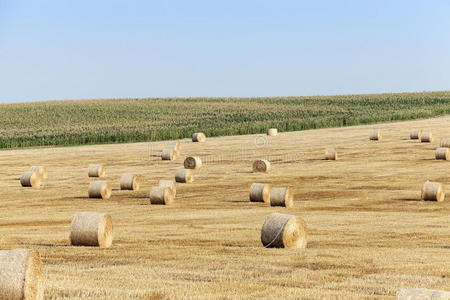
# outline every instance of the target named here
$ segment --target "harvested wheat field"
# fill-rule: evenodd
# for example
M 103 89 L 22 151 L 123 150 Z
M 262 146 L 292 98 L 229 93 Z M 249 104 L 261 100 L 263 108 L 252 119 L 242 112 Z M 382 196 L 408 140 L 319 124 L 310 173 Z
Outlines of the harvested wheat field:
M 2 191 L 0 206 L 0 244 L 2 249 L 36 249 L 40 251 L 45 273 L 45 297 L 53 299 L 66 298 L 100 299 L 231 298 L 382 299 L 394 298 L 401 288 L 422 288 L 450 290 L 450 198 L 442 202 L 421 201 L 421 188 L 426 180 L 443 183 L 446 188 L 450 186 L 450 161 L 435 160 L 435 148 L 439 147 L 440 139 L 450 136 L 450 116 L 426 120 L 282 133 L 276 136 L 254 135 L 207 138 L 204 143 L 192 143 L 191 139 L 182 139 L 182 154 L 172 161 L 162 161 L 160 154 L 168 142 L 160 142 L 0 151 L 0 183 Z M 265 249 L 261 242 L 261 228 L 267 216 L 274 212 L 284 213 L 302 218 L 307 224 L 307 249 Z M 114 239 L 111 248 L 71 246 L 69 238 L 72 216 L 81 211 L 108 213 L 112 218 L 114 226 Z M 193 183 L 177 183 L 176 200 L 169 206 L 150 204 L 149 192 L 161 179 L 172 180 L 187 156 L 200 156 L 203 167 L 196 171 Z M 294 208 L 274 207 L 249 201 L 249 188 L 254 181 L 281 187 L 290 187 L 294 195 Z M 92 179 L 85 174 L 89 165 L 100 163 L 108 170 L 104 179 L 112 184 L 112 197 L 108 200 L 88 198 L 87 189 Z M 47 166 L 48 178 L 37 188 L 21 187 L 19 177 L 35 165 Z M 120 177 L 126 173 L 140 175 L 142 180 L 139 191 L 120 190 Z M 433 132 L 435 138 L 431 144 L 410 139 L 410 131 L 415 128 Z M 252 163 L 258 159 L 267 159 L 271 164 L 271 173 L 252 173 Z M 323 150 L 329 147 L 339 148 L 339 160 L 324 160 Z M 374 129 L 380 129 L 384 135 L 381 141 L 369 141 L 369 134 Z

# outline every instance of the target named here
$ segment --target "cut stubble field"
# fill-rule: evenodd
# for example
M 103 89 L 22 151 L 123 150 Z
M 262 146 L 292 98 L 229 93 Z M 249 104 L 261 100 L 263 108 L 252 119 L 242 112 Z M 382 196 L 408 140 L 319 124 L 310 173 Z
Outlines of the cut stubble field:
M 420 202 L 420 190 L 425 180 L 434 180 L 450 186 L 449 161 L 434 161 L 434 149 L 439 146 L 439 138 L 450 137 L 450 115 L 432 119 L 340 128 L 321 129 L 284 133 L 269 138 L 265 147 L 255 147 L 256 135 L 207 138 L 206 143 L 193 143 L 189 140 L 182 140 L 181 157 L 174 161 L 161 161 L 157 153 L 164 148 L 165 142 L 141 143 L 0 151 L 0 183 L 2 187 L 0 206 L 0 244 L 2 249 L 35 248 L 40 251 L 44 264 L 46 280 L 45 296 L 50 299 L 70 298 L 89 299 L 239 298 L 384 299 L 393 298 L 400 288 L 420 287 L 449 290 L 450 284 L 450 202 Z M 273 212 L 282 212 L 302 217 L 308 223 L 308 244 L 306 249 L 264 249 L 260 241 L 260 231 L 266 217 Z M 112 248 L 70 247 L 69 236 L 71 218 L 78 211 L 93 211 L 110 213 L 114 223 L 114 241 Z M 172 206 L 149 205 L 149 190 L 161 179 L 172 179 L 187 155 L 199 155 L 205 164 L 196 174 L 194 183 L 177 185 L 177 196 Z M 276 208 L 249 202 L 249 187 L 254 182 L 270 183 L 274 186 L 291 186 L 294 193 L 294 209 Z M 113 184 L 113 195 L 110 200 L 88 199 L 87 189 L 91 179 L 86 176 L 89 163 L 102 163 L 106 166 L 107 179 Z M 32 165 L 45 165 L 48 170 L 48 179 L 41 188 L 22 188 L 17 178 Z M 143 175 L 140 191 L 119 191 L 119 179 L 125 172 Z M 414 128 L 431 129 L 437 138 L 432 144 L 409 140 L 409 131 Z M 252 161 L 268 157 L 273 167 L 269 174 L 251 173 Z M 323 161 L 326 147 L 338 147 L 339 161 Z M 374 128 L 380 128 L 384 136 L 381 142 L 368 141 L 369 132 Z

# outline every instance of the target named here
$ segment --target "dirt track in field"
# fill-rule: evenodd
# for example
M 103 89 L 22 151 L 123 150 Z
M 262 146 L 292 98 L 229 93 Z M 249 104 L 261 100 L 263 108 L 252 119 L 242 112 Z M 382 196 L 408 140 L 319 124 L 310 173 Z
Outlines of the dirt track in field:
M 0 204 L 0 244 L 2 249 L 35 248 L 39 250 L 45 265 L 46 281 L 45 296 L 52 299 L 67 298 L 115 299 L 136 298 L 281 298 L 330 299 L 393 298 L 400 288 L 419 287 L 450 290 L 450 199 L 440 203 L 420 201 L 420 190 L 426 180 L 438 181 L 450 188 L 450 161 L 436 161 L 433 156 L 441 138 L 450 137 L 450 115 L 435 119 L 286 133 L 271 137 L 253 135 L 210 138 L 203 144 L 182 140 L 182 154 L 176 161 L 161 161 L 157 154 L 164 148 L 165 142 L 0 151 L 0 179 L 2 194 Z M 283 212 L 302 217 L 308 224 L 308 249 L 264 249 L 260 241 L 260 231 L 266 216 L 273 212 Z M 77 211 L 97 211 L 111 214 L 115 226 L 113 247 L 106 249 L 70 246 L 68 238 L 71 219 Z M 205 165 L 197 172 L 193 183 L 177 185 L 177 196 L 173 206 L 149 205 L 149 190 L 161 179 L 172 179 L 187 155 L 199 155 Z M 295 196 L 293 209 L 277 208 L 248 202 L 249 186 L 254 182 L 266 182 L 276 186 L 291 186 Z M 92 178 L 87 178 L 87 166 L 91 163 L 105 164 L 107 176 L 113 187 L 113 195 L 110 200 L 87 199 L 87 188 Z M 18 178 L 33 165 L 46 165 L 49 179 L 39 188 L 21 188 Z M 143 178 L 140 191 L 119 191 L 119 180 L 123 173 L 140 174 Z M 434 143 L 423 143 L 409 139 L 409 133 L 414 127 L 432 131 L 436 137 Z M 272 169 L 269 174 L 251 173 L 252 161 L 264 157 L 271 161 Z M 327 147 L 337 147 L 339 161 L 324 161 L 324 152 Z M 382 142 L 368 141 L 369 132 L 376 127 L 383 131 Z

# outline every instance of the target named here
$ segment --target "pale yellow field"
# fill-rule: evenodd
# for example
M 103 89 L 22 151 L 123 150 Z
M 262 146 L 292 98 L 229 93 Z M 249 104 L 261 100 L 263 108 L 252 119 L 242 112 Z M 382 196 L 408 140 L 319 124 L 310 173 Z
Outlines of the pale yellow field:
M 41 252 L 46 274 L 46 297 L 50 299 L 71 298 L 87 299 L 166 298 L 284 298 L 329 299 L 393 298 L 400 288 L 419 287 L 450 290 L 450 200 L 438 203 L 420 201 L 420 191 L 425 179 L 436 180 L 450 187 L 450 161 L 434 161 L 434 151 L 442 137 L 450 137 L 450 116 L 428 120 L 286 133 L 269 138 L 266 147 L 255 148 L 256 135 L 210 138 L 203 144 L 182 140 L 182 156 L 171 162 L 161 161 L 158 155 L 165 142 L 0 151 L 0 179 L 2 194 L 0 204 L 0 249 L 36 248 Z M 271 212 L 285 212 L 302 217 L 308 224 L 308 245 L 306 250 L 262 248 L 259 232 L 265 219 Z M 69 246 L 69 229 L 72 216 L 79 211 L 95 211 L 111 213 L 114 223 L 115 240 L 111 249 Z M 161 179 L 171 179 L 182 165 L 185 155 L 200 155 L 205 163 L 192 184 L 178 184 L 178 194 L 173 206 L 149 205 L 149 190 Z M 278 186 L 291 186 L 295 194 L 294 209 L 275 208 L 248 202 L 249 186 L 254 182 L 266 182 Z M 88 163 L 103 163 L 114 190 L 111 200 L 87 199 L 87 190 L 90 180 L 87 176 Z M 46 165 L 50 177 L 40 189 L 22 188 L 17 178 L 32 165 Z M 139 191 L 119 191 L 119 179 L 124 172 L 143 175 L 143 182 Z M 437 139 L 431 144 L 409 140 L 409 131 L 417 127 L 433 131 Z M 254 159 L 266 157 L 273 163 L 270 174 L 251 174 L 251 165 Z M 339 153 L 339 161 L 323 161 L 325 147 L 336 146 Z M 368 141 L 369 131 L 374 128 L 383 129 L 383 140 L 379 142 Z M 262 144 L 265 136 L 256 140 Z

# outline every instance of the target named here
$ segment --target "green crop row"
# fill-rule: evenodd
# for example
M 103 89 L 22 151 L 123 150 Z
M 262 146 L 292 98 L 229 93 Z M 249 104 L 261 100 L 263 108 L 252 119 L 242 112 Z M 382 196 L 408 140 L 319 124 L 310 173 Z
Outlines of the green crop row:
M 0 148 L 13 148 L 35 146 L 52 146 L 166 140 L 190 137 L 194 132 L 201 131 L 210 136 L 263 133 L 270 127 L 276 127 L 280 131 L 289 131 L 354 125 L 397 120 L 404 120 L 430 117 L 450 113 L 450 92 L 416 93 L 301 97 L 241 98 L 166 98 L 57 101 L 0 105 Z

